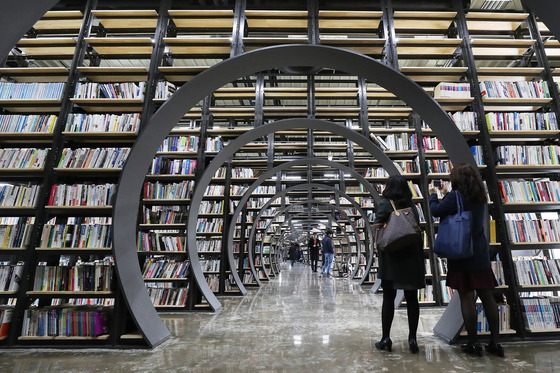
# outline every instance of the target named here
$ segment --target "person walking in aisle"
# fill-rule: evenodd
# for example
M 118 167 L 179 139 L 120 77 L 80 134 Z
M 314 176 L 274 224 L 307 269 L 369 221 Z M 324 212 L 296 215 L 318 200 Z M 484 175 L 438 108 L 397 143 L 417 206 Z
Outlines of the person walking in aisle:
M 298 247 L 296 243 L 294 242 L 292 242 L 290 246 L 289 253 L 289 257 L 291 261 L 292 267 L 294 266 L 295 262 L 295 261 L 299 259 Z
M 490 342 L 486 347 L 487 351 L 500 357 L 504 357 L 504 350 L 499 341 L 499 319 L 497 307 L 492 291 L 498 284 L 492 271 L 487 238 L 484 232 L 484 224 L 487 206 L 486 193 L 482 179 L 477 169 L 467 164 L 459 164 L 451 170 L 450 177 L 452 190 L 448 191 L 446 185 L 439 188 L 445 196 L 440 202 L 434 187 L 430 187 L 430 210 L 433 216 L 443 218 L 448 215 L 457 213 L 457 199 L 459 195 L 462 199 L 464 211 L 471 211 L 472 217 L 472 225 L 471 230 L 473 246 L 473 256 L 465 259 L 457 260 L 447 260 L 448 271 L 447 276 L 447 286 L 457 290 L 460 298 L 461 311 L 468 336 L 468 343 L 461 348 L 465 353 L 482 356 L 482 347 L 478 342 L 477 327 L 476 296 L 480 297 L 485 311 L 491 333 Z
M 394 316 L 394 303 L 398 289 L 403 289 L 406 301 L 409 330 L 408 339 L 409 348 L 412 353 L 418 353 L 417 332 L 420 311 L 417 290 L 425 287 L 425 274 L 423 244 L 420 234 L 417 239 L 413 239 L 405 248 L 391 253 L 379 252 L 379 268 L 378 277 L 382 282 L 383 291 L 382 314 L 382 339 L 374 345 L 378 349 L 392 351 L 392 341 L 390 337 L 390 332 Z M 393 211 L 392 200 L 397 209 L 411 208 L 418 223 L 419 219 L 418 210 L 412 200 L 412 194 L 405 179 L 399 175 L 393 175 L 386 181 L 385 188 L 382 194 L 383 198 L 376 208 L 374 224 L 381 224 L 386 222 Z
M 320 276 L 326 275 L 327 279 L 331 277 L 331 269 L 334 257 L 334 246 L 332 240 L 333 231 L 331 229 L 326 229 L 326 235 L 322 238 L 322 250 L 324 257 L 324 262 Z
M 313 233 L 313 237 L 309 239 L 308 244 L 308 250 L 310 258 L 312 272 L 317 272 L 317 268 L 319 256 L 320 241 L 317 237 L 317 233 Z

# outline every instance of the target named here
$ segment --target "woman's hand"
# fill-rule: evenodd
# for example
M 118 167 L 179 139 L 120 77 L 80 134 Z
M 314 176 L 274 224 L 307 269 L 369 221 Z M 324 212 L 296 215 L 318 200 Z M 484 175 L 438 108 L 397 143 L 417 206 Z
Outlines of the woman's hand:
M 430 186 L 429 189 L 429 193 L 432 194 L 437 194 L 437 190 L 434 186 Z

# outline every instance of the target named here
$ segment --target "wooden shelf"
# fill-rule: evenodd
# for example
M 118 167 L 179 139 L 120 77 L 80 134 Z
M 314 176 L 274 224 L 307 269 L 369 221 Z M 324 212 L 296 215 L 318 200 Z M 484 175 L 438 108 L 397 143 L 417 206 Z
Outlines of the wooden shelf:
M 175 38 L 164 38 L 164 40 L 173 55 L 178 55 L 201 56 L 206 55 L 229 56 L 231 49 L 231 42 L 229 38 L 221 37 L 179 37 Z
M 371 31 L 376 31 L 380 24 L 383 13 L 380 11 L 341 11 L 319 10 L 319 16 L 318 14 L 320 32 L 342 31 L 346 33 L 356 31 L 362 32 Z
M 186 82 L 190 80 L 201 72 L 207 70 L 210 66 L 173 66 L 171 67 L 158 67 L 159 71 L 162 73 L 166 80 L 173 82 Z
M 381 55 L 383 51 L 386 40 L 382 38 L 335 38 L 327 36 L 322 36 L 320 39 L 321 44 L 324 45 L 337 47 L 349 50 L 355 52 L 367 55 Z
M 307 33 L 308 19 L 308 11 L 284 10 L 245 10 L 245 15 L 247 19 L 247 25 L 250 32 L 255 30 L 272 29 L 297 30 Z
M 76 45 L 75 39 L 71 37 L 49 37 L 47 38 L 43 38 L 21 39 L 17 44 L 17 46 L 25 55 L 35 57 L 50 57 L 57 56 L 67 58 L 71 58 L 74 53 Z
M 83 13 L 80 11 L 49 11 L 43 15 L 42 18 L 33 25 L 33 29 L 42 32 L 65 31 L 65 32 L 72 31 L 77 32 L 81 27 L 83 17 Z
M 89 341 L 102 340 L 104 341 L 109 339 L 109 335 L 102 335 L 97 337 L 79 336 L 55 336 L 57 337 L 49 336 L 42 337 L 40 336 L 22 336 L 18 337 L 18 340 L 23 341 Z
M 33 296 L 52 296 L 69 297 L 73 298 L 78 297 L 94 297 L 99 298 L 106 297 L 110 297 L 114 296 L 114 291 L 27 291 L 26 294 Z
M 179 29 L 194 29 L 198 31 L 203 30 L 222 30 L 231 32 L 233 28 L 233 17 L 234 15 L 232 10 L 207 10 L 198 9 L 194 10 L 169 10 L 169 14 L 173 20 L 175 26 Z
M 190 279 L 188 278 L 143 278 L 145 282 L 165 282 L 182 281 L 186 281 Z
M 24 68 L 0 68 L 0 74 L 8 76 L 17 82 L 67 82 L 69 70 L 64 67 L 26 67 Z
M 471 41 L 472 47 L 472 51 L 475 59 L 492 59 L 510 57 L 520 57 L 537 41 L 529 39 L 474 39 Z
M 466 15 L 467 27 L 472 34 L 487 33 L 514 33 L 529 15 L 528 13 L 477 12 L 470 11 Z
M 394 27 L 396 32 L 444 32 L 448 30 L 452 24 L 456 16 L 456 12 L 442 12 L 420 11 L 394 11 Z
M 135 82 L 146 81 L 148 76 L 148 70 L 144 67 L 83 67 L 78 67 L 78 69 L 83 75 L 87 76 L 90 81 L 102 83 L 113 82 Z
M 61 100 L 57 99 L 0 99 L 0 107 L 3 107 L 7 111 L 13 113 L 33 113 L 37 112 L 42 113 L 59 113 L 61 106 Z
M 158 13 L 154 10 L 92 10 L 93 14 L 105 28 L 110 29 L 155 29 L 157 25 Z
M 129 99 L 125 98 L 108 98 L 86 99 L 71 98 L 71 101 L 86 111 L 92 113 L 117 112 L 141 112 L 142 110 L 143 99 L 138 98 L 138 99 L 133 98 Z
M 56 167 L 55 166 L 54 171 L 58 173 L 62 173 L 66 174 L 71 173 L 86 174 L 84 173 L 99 174 L 103 174 L 120 173 L 122 170 L 122 168 L 70 168 L 60 167 Z
M 155 305 L 153 306 L 157 309 L 183 309 L 187 306 L 185 305 Z
M 467 72 L 467 67 L 401 67 L 400 71 L 405 74 L 411 79 L 417 82 L 456 82 L 460 80 L 463 75 Z
M 448 39 L 444 38 L 438 39 L 423 39 L 399 38 L 397 45 L 397 52 L 400 58 L 408 56 L 414 57 L 419 56 L 448 56 L 453 55 L 459 46 L 462 40 L 460 39 Z
M 168 181 L 179 180 L 194 179 L 196 175 L 192 174 L 186 175 L 181 174 L 177 175 L 146 175 L 147 180 L 157 180 Z
M 505 137 L 510 138 L 516 141 L 522 141 L 527 140 L 524 138 L 530 138 L 543 139 L 554 138 L 560 134 L 560 130 L 493 130 L 489 132 L 490 139 L 500 139 Z
M 92 38 L 85 38 L 86 42 L 92 46 L 98 54 L 108 56 L 151 56 L 153 48 L 153 43 L 152 39 L 144 37 L 131 37 L 127 38 L 123 37 L 109 37 L 101 38 L 96 37 Z
M 35 249 L 36 251 L 40 251 L 73 252 L 78 252 L 82 251 L 91 252 L 108 252 L 112 251 L 112 248 L 108 247 L 98 248 L 87 247 L 83 248 L 79 248 L 55 247 L 36 247 Z
M 508 81 L 530 81 L 540 76 L 544 69 L 541 67 L 537 67 L 533 68 L 529 67 L 509 67 L 505 68 L 483 67 L 477 68 L 477 72 L 479 76 L 479 80 L 498 81 L 503 81 L 503 76 L 507 77 Z

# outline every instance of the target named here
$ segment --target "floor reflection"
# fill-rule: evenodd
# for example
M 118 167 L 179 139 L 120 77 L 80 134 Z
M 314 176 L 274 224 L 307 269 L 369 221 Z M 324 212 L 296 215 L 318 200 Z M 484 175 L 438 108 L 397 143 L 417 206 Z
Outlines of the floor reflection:
M 442 313 L 442 308 L 422 308 L 418 337 L 421 352 L 414 356 L 408 351 L 406 310 L 402 309 L 396 311 L 392 333 L 393 352 L 375 350 L 374 344 L 380 337 L 381 296 L 342 278 L 321 278 L 304 265 L 289 266 L 276 278 L 262 288 L 250 290 L 246 297 L 222 297 L 223 309 L 215 313 L 163 314 L 162 318 L 173 335 L 172 339 L 154 350 L 122 351 L 102 350 L 32 351 L 0 351 L 0 372 L 171 372 L 367 372 L 376 371 L 399 372 L 560 372 L 560 343 L 506 343 L 506 359 L 490 356 L 478 358 L 462 355 L 459 346 L 449 346 L 433 336 L 432 329 Z

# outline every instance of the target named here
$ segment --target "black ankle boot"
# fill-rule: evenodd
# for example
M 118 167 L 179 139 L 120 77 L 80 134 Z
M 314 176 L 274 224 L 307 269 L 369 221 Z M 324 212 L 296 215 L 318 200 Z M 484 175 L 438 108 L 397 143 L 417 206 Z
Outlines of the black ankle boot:
M 482 356 L 482 347 L 479 343 L 475 343 L 473 344 L 469 343 L 461 346 L 462 351 L 468 354 L 478 356 Z
M 504 357 L 505 355 L 503 345 L 502 347 L 501 343 L 492 343 L 494 344 L 489 344 L 485 346 L 486 351 L 499 357 Z
M 419 352 L 419 348 L 417 342 L 418 341 L 414 338 L 408 340 L 409 348 L 412 353 L 415 354 Z
M 391 352 L 392 348 L 392 342 L 390 338 L 388 337 L 387 337 L 376 343 L 375 342 L 375 347 L 378 349 L 382 350 L 385 349 L 390 352 Z

